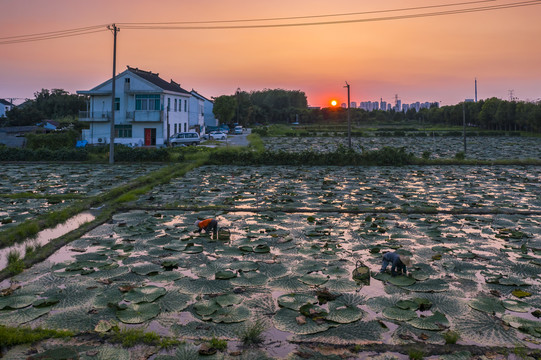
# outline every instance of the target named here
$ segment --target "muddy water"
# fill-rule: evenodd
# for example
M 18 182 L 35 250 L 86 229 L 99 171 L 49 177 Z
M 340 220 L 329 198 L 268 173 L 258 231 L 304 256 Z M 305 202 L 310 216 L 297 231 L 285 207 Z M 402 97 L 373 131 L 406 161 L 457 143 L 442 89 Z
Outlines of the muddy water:
M 38 233 L 36 237 L 28 240 L 21 244 L 17 244 L 7 248 L 0 250 L 0 269 L 4 269 L 8 264 L 8 254 L 15 251 L 20 254 L 20 258 L 24 258 L 27 249 L 39 247 L 45 245 L 50 241 L 66 234 L 76 229 L 82 225 L 95 219 L 95 216 L 90 212 L 84 212 L 71 218 L 64 223 L 58 225 L 54 228 L 44 230 Z

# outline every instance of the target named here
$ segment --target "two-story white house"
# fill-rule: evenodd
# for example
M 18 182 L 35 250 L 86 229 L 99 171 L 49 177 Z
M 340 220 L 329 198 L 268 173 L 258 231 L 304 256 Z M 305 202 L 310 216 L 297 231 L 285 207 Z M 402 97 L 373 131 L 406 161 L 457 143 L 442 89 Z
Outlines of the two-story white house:
M 0 99 L 0 117 L 6 117 L 6 113 L 14 107 L 14 105 L 10 102 L 4 99 Z
M 126 70 L 115 77 L 115 113 L 114 117 L 115 143 L 137 146 L 161 146 L 165 144 L 170 136 L 178 132 L 189 131 L 189 106 L 191 94 L 172 80 L 168 82 L 158 76 L 160 74 L 129 67 Z M 83 139 L 87 140 L 89 144 L 104 144 L 110 141 L 112 101 L 112 78 L 90 90 L 76 92 L 80 94 L 89 96 L 87 110 L 80 113 L 79 120 L 90 124 L 90 129 L 83 131 Z

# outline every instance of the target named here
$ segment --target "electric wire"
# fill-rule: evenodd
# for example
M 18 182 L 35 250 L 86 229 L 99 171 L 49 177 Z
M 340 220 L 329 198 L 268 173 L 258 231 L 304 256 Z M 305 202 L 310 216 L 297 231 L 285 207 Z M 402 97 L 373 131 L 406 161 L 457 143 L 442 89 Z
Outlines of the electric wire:
M 394 9 L 347 13 L 289 17 L 253 19 L 180 22 L 142 23 L 117 23 L 117 27 L 133 30 L 210 30 L 270 28 L 312 26 L 317 26 L 341 24 L 374 22 L 400 20 L 472 13 L 541 5 L 541 0 L 532 0 L 486 5 L 479 5 L 483 3 L 492 3 L 499 0 L 479 0 L 477 1 L 459 2 L 455 3 Z M 108 31 L 108 25 L 95 25 L 86 27 L 23 35 L 0 37 L 0 45 L 16 44 L 21 43 L 47 40 L 85 35 L 99 32 Z M 455 9 L 388 16 L 372 17 L 366 17 L 351 19 L 304 22 L 270 23 L 264 22 L 324 18 L 366 15 L 425 10 L 452 7 L 464 6 L 468 7 Z M 238 23 L 234 25 L 221 25 L 211 26 L 202 24 L 219 24 Z M 180 24 L 192 24 L 192 26 L 180 26 Z M 246 24 L 246 23 L 261 22 L 258 24 Z
M 209 26 L 181 26 L 159 25 L 129 25 L 121 26 L 125 29 L 169 30 L 213 30 L 236 29 L 274 28 L 287 27 L 314 26 L 341 24 L 375 22 L 410 19 L 450 15 L 489 11 L 514 8 L 537 5 L 541 5 L 541 0 L 528 1 L 477 7 L 434 12 L 429 12 L 403 15 L 380 17 L 370 18 L 352 19 L 329 21 L 309 22 L 274 24 L 235 25 Z
M 494 2 L 498 0 L 480 0 L 478 1 L 473 1 L 456 3 L 435 5 L 414 7 L 394 9 L 381 10 L 357 12 L 354 12 L 331 14 L 311 15 L 301 16 L 281 17 L 267 18 L 243 19 L 223 20 L 193 21 L 160 22 L 140 22 L 134 23 L 130 22 L 126 23 L 119 23 L 116 25 L 162 25 L 185 24 L 202 24 L 225 23 L 236 23 L 249 22 L 270 21 L 293 20 L 316 18 L 337 17 L 359 15 L 365 15 L 382 13 L 421 10 L 433 8 L 451 7 L 456 6 L 477 4 L 479 3 Z

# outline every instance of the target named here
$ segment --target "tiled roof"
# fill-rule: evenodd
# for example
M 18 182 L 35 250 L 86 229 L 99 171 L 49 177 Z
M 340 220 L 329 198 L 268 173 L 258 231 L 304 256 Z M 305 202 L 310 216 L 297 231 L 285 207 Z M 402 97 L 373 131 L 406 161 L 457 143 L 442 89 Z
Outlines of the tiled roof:
M 6 105 L 9 106 L 13 106 L 13 104 L 8 101 L 4 99 L 0 99 L 0 104 Z
M 212 101 L 200 94 L 196 91 L 193 88 L 191 92 L 192 94 L 193 95 L 199 97 L 204 100 L 213 102 Z
M 137 68 L 133 68 L 128 66 L 128 70 L 133 73 L 142 78 L 148 81 L 164 90 L 180 93 L 188 94 L 189 95 L 190 93 L 184 89 L 177 83 L 172 80 L 168 82 L 161 78 L 160 78 L 158 73 L 154 73 L 147 71 L 141 70 Z

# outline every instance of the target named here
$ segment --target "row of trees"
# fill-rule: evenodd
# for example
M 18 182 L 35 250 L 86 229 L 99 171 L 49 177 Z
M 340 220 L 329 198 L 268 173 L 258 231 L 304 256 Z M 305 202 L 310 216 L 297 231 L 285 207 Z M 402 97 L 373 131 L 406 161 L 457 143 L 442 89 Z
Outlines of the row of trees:
M 76 122 L 80 110 L 85 110 L 86 106 L 86 97 L 75 94 L 71 94 L 63 89 L 42 89 L 41 91 L 34 94 L 35 98 L 27 101 L 7 112 L 7 118 L 0 118 L 0 126 L 25 126 L 34 125 L 45 119 L 71 123 Z
M 541 102 L 507 101 L 496 98 L 490 98 L 482 101 L 461 103 L 455 105 L 441 107 L 433 106 L 428 109 L 422 109 L 418 112 L 413 109 L 403 112 L 378 110 L 369 112 L 361 109 L 350 109 L 350 117 L 354 125 L 395 123 L 416 121 L 421 126 L 440 124 L 447 126 L 462 126 L 464 113 L 467 125 L 489 130 L 522 131 L 541 132 Z M 334 108 L 308 109 L 305 92 L 276 89 L 250 92 L 243 92 L 239 91 L 235 94 L 221 96 L 215 99 L 214 113 L 221 123 L 229 124 L 235 122 L 242 125 L 255 124 L 291 123 L 298 120 L 302 124 L 345 124 L 347 117 L 347 110 L 340 107 Z
M 229 124 L 234 122 L 243 125 L 262 123 L 266 124 L 273 123 L 284 123 L 293 122 L 297 115 L 302 111 L 307 109 L 307 99 L 304 92 L 296 90 L 293 91 L 280 89 L 264 89 L 266 90 L 247 92 L 238 90 L 235 95 L 224 95 L 214 99 L 214 115 L 218 118 L 221 123 Z

